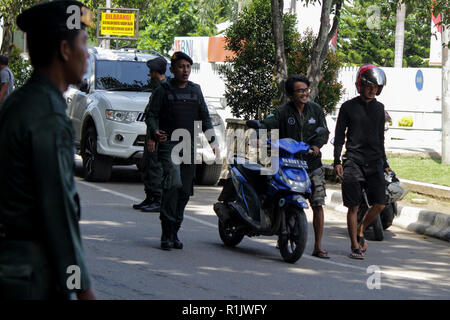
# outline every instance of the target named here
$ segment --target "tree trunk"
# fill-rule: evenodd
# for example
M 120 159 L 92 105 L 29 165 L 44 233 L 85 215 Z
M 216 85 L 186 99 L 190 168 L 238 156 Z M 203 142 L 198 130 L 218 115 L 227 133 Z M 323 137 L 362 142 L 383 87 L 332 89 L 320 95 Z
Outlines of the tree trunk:
M 450 65 L 449 52 L 450 30 L 446 25 L 442 24 L 442 45 L 443 43 L 442 52 L 442 143 L 442 164 L 450 164 Z M 445 21 L 443 17 L 441 21 Z
M 272 16 L 272 26 L 274 37 L 276 56 L 276 70 L 275 79 L 277 84 L 279 95 L 279 103 L 282 104 L 287 101 L 287 97 L 285 89 L 285 82 L 288 76 L 287 72 L 287 68 L 285 52 L 284 39 L 284 29 L 282 17 L 283 13 L 283 9 L 284 5 L 283 0 L 271 0 Z
M 319 83 L 322 78 L 322 74 L 321 70 L 324 60 L 325 60 L 329 50 L 329 43 L 336 32 L 340 15 L 340 9 L 341 9 L 343 0 L 335 2 L 335 15 L 333 25 L 330 30 L 330 17 L 333 0 L 323 0 L 321 16 L 321 22 L 318 36 L 315 42 L 310 63 L 307 72 L 307 76 L 311 83 L 310 86 L 311 91 L 310 96 L 310 100 L 312 101 L 318 96 L 318 87 Z
M 394 68 L 402 68 L 403 64 L 403 54 L 404 44 L 405 30 L 404 25 L 405 27 L 406 7 L 406 3 L 399 3 L 397 9 L 396 21 L 395 44 L 395 49 Z
M 7 23 L 4 23 L 3 30 L 3 37 L 0 53 L 3 54 L 9 55 L 9 53 L 12 41 L 12 31 L 11 24 Z

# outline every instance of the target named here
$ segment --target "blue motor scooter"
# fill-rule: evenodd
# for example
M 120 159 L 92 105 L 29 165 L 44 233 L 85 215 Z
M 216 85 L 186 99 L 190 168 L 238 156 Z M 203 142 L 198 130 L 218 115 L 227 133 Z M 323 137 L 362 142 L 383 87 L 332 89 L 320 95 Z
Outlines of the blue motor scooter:
M 282 257 L 286 262 L 295 263 L 303 254 L 307 240 L 307 221 L 304 210 L 308 208 L 308 204 L 306 200 L 311 192 L 311 183 L 307 171 L 307 162 L 298 158 L 294 155 L 312 153 L 309 144 L 289 138 L 285 138 L 277 141 L 270 142 L 272 148 L 278 148 L 278 168 L 276 172 L 250 160 L 235 154 L 228 158 L 229 177 L 226 181 L 214 209 L 219 219 L 218 226 L 220 238 L 226 246 L 233 247 L 240 243 L 244 236 L 279 236 L 278 246 Z M 253 120 L 248 120 L 247 126 L 257 130 L 261 128 L 260 122 Z M 320 133 L 327 132 L 327 128 L 317 128 L 315 134 L 310 140 Z

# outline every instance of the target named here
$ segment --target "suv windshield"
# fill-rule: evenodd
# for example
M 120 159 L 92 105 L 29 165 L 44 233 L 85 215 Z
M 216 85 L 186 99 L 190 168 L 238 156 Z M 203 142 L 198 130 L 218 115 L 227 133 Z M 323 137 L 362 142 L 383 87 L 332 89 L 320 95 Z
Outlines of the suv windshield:
M 142 91 L 150 89 L 150 80 L 149 69 L 145 62 L 137 61 L 125 61 L 97 60 L 95 70 L 96 76 L 95 85 L 97 89 L 112 90 L 118 90 L 122 91 L 126 90 L 133 91 Z

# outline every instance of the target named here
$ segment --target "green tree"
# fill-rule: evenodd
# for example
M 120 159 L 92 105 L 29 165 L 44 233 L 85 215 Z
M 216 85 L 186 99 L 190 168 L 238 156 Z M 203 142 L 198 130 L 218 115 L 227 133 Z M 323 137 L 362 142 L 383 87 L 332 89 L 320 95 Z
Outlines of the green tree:
M 378 0 L 356 0 L 351 4 L 344 4 L 339 30 L 338 45 L 338 54 L 344 63 L 348 65 L 374 64 L 391 68 L 394 64 L 395 35 L 396 21 L 396 3 Z M 408 67 L 423 67 L 428 65 L 431 31 L 430 27 L 431 15 L 426 1 L 406 2 L 407 6 L 405 25 L 405 36 L 403 66 Z
M 228 0 L 155 0 L 146 12 L 143 13 L 145 27 L 142 30 L 137 44 L 138 48 L 151 49 L 166 53 L 171 49 L 173 42 L 174 36 L 211 36 L 216 34 L 216 29 L 215 24 L 225 21 L 232 11 L 234 1 Z
M 234 116 L 246 119 L 254 118 L 261 119 L 280 103 L 275 77 L 275 47 L 273 38 L 271 4 L 264 0 L 255 0 L 239 12 L 238 18 L 233 25 L 228 28 L 225 36 L 228 49 L 237 55 L 221 67 L 220 71 L 226 82 L 226 89 L 225 96 Z M 300 37 L 295 29 L 295 16 L 285 12 L 283 16 L 284 44 L 287 61 L 288 74 L 301 73 L 306 74 L 306 68 L 308 67 L 315 40 L 311 34 Z M 324 106 L 326 111 L 332 110 L 340 97 L 340 85 L 336 81 L 337 69 L 340 65 L 338 59 L 331 53 L 322 67 L 324 71 L 329 71 L 323 78 L 324 87 L 330 86 L 329 90 L 322 88 L 324 95 L 318 95 L 316 100 Z
M 44 0 L 0 0 L 0 19 L 3 18 L 3 32 L 2 43 L 0 53 L 5 54 L 10 54 L 12 39 L 12 33 L 16 28 L 16 17 L 25 9 Z
M 337 81 L 337 73 L 342 64 L 337 54 L 330 50 L 326 56 L 320 71 L 322 76 L 318 86 L 318 93 L 314 101 L 321 105 L 325 113 L 331 113 L 339 101 L 343 93 L 342 89 L 343 87 L 341 83 Z M 292 47 L 288 56 L 288 74 L 306 74 L 316 39 L 312 31 L 313 30 L 307 30 L 303 35 L 297 35 L 292 43 Z

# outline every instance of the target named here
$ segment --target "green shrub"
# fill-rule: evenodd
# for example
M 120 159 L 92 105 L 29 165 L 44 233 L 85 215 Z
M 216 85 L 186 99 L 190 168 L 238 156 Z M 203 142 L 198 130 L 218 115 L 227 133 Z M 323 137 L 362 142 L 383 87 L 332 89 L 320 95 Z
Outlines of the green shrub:
M 28 60 L 23 57 L 20 50 L 17 46 L 13 45 L 12 46 L 9 57 L 9 62 L 8 67 L 12 72 L 14 76 L 15 80 L 15 88 L 22 86 L 30 77 L 32 72 L 32 68 Z

